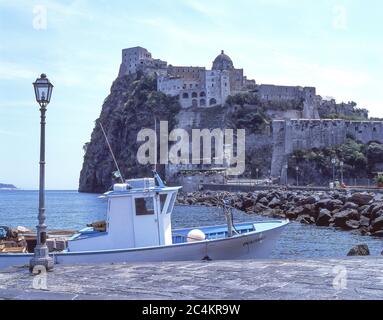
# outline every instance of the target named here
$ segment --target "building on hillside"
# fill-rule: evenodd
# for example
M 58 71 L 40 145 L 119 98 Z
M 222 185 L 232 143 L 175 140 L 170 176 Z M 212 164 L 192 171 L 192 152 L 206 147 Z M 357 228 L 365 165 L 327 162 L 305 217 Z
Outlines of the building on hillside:
M 243 92 L 254 90 L 258 91 L 261 101 L 283 102 L 289 100 L 298 100 L 302 102 L 303 107 L 302 118 L 317 119 L 319 118 L 317 107 L 320 103 L 320 96 L 316 96 L 316 89 L 312 87 L 288 86 L 282 86 L 263 84 L 257 85 L 255 80 L 251 80 L 244 76 L 244 70 L 235 68 L 232 59 L 222 50 L 220 54 L 213 61 L 211 70 L 207 70 L 205 67 L 177 66 L 170 65 L 165 61 L 158 59 L 154 59 L 152 55 L 147 49 L 140 47 L 126 48 L 122 52 L 122 62 L 120 67 L 119 76 L 129 74 L 133 74 L 140 71 L 146 74 L 155 75 L 157 78 L 157 90 L 171 96 L 178 96 L 180 104 L 183 108 L 203 108 L 212 107 L 224 104 L 228 96 Z

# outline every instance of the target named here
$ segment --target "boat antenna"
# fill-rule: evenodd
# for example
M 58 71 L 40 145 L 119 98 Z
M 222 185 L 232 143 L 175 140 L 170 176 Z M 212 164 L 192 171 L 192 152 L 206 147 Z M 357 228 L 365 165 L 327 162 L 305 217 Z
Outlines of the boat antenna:
M 157 146 L 158 142 L 157 135 L 157 119 L 155 114 L 154 116 L 154 120 L 155 136 L 155 156 L 154 171 L 157 171 L 157 159 L 158 155 L 157 152 L 158 154 Z
M 125 182 L 124 178 L 119 167 L 112 149 L 106 134 L 103 126 L 101 122 L 101 120 L 99 123 L 106 141 L 106 142 L 108 146 L 114 162 L 117 169 L 117 170 L 119 177 L 120 178 L 122 183 L 126 183 Z

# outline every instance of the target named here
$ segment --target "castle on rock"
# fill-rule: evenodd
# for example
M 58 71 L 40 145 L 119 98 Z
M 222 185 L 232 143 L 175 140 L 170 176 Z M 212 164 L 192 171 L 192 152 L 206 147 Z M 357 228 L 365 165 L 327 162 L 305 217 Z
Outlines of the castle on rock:
M 316 90 L 314 87 L 284 86 L 270 85 L 266 84 L 257 85 L 255 80 L 248 79 L 244 74 L 244 70 L 235 68 L 232 59 L 222 50 L 220 54 L 214 59 L 211 70 L 197 66 L 174 66 L 162 60 L 153 58 L 151 53 L 147 49 L 140 47 L 134 47 L 122 50 L 122 62 L 120 67 L 119 76 L 136 73 L 140 71 L 145 74 L 156 75 L 157 79 L 157 90 L 171 96 L 178 96 L 181 108 L 206 108 L 224 104 L 228 96 L 240 93 L 257 90 L 261 100 L 281 102 L 295 99 L 302 101 L 303 107 L 302 118 L 316 119 L 319 118 L 317 107 L 322 97 L 316 95 Z

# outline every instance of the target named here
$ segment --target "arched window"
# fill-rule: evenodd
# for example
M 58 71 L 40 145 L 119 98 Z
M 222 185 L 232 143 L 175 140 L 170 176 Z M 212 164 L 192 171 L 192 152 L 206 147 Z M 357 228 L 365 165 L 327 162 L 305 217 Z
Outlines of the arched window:
M 216 99 L 212 98 L 212 100 L 211 98 L 209 102 L 210 106 L 213 105 L 217 104 L 217 103 Z
M 200 106 L 206 106 L 206 100 L 204 99 L 200 99 Z
M 197 92 L 193 92 L 192 94 L 192 98 L 197 98 L 198 96 Z
M 203 90 L 200 94 L 200 97 L 206 97 L 206 94 Z
M 192 102 L 192 107 L 198 107 L 198 100 L 197 99 L 193 99 Z
M 184 98 L 182 99 L 188 99 L 189 97 L 188 93 L 183 93 L 182 97 Z

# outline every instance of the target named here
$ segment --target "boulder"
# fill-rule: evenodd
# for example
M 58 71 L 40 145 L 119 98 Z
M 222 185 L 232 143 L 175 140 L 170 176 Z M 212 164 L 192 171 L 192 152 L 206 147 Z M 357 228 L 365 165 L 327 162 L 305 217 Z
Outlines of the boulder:
M 318 211 L 316 209 L 314 204 L 307 204 L 303 206 L 304 210 L 305 210 L 305 214 L 308 214 L 316 219 L 318 215 Z
M 329 204 L 331 200 L 330 198 L 324 198 L 326 199 L 322 199 L 318 201 L 317 201 L 315 205 L 317 209 L 325 208 L 328 209 L 329 205 Z
M 274 197 L 270 202 L 268 205 L 270 208 L 275 208 L 281 205 L 281 201 L 278 198 Z
M 360 221 L 356 220 L 347 220 L 345 223 L 345 227 L 343 228 L 351 230 L 359 229 L 360 227 Z
M 308 205 L 300 206 L 296 207 L 291 210 L 298 216 L 303 215 L 309 215 L 315 218 L 316 218 L 317 214 L 317 212 L 314 205 L 306 204 Z
M 369 218 L 370 218 L 370 206 L 363 206 L 359 208 L 359 212 L 360 212 L 362 216 Z
M 293 211 L 296 215 L 296 216 L 303 215 L 305 212 L 305 208 L 302 206 L 298 206 L 300 207 L 296 207 Z
M 235 200 L 237 201 L 233 202 L 233 207 L 238 209 L 241 210 L 242 210 L 243 204 L 244 203 L 240 200 Z
M 304 200 L 304 199 L 305 198 L 300 195 L 294 195 L 292 200 L 297 204 Z
M 303 197 L 297 201 L 297 205 L 303 205 L 312 204 L 316 203 L 319 199 L 317 197 L 313 196 L 309 196 L 307 197 Z
M 259 192 L 256 197 L 256 201 L 258 201 L 263 198 L 265 198 L 267 200 L 267 198 L 266 198 L 268 195 L 268 194 L 262 191 L 263 192 Z
M 276 196 L 275 193 L 271 193 L 267 195 L 266 198 L 267 198 L 269 202 L 273 200 Z
M 383 238 L 383 230 L 378 230 L 380 231 L 373 232 L 371 235 L 376 237 L 380 237 Z
M 336 199 L 332 200 L 331 199 L 329 203 L 328 204 L 327 209 L 333 211 L 333 210 L 342 208 L 343 204 L 344 203 L 340 200 Z
M 348 229 L 350 227 L 345 224 L 349 220 L 358 220 L 360 219 L 360 215 L 358 211 L 353 209 L 348 209 L 346 210 L 335 213 L 333 217 L 335 226 L 342 228 Z
M 320 210 L 316 223 L 317 226 L 329 226 L 330 220 L 332 217 L 331 212 L 328 210 L 323 208 L 323 209 Z
M 257 203 L 254 207 L 254 212 L 258 214 L 262 214 L 262 210 L 263 211 L 267 209 L 268 209 L 268 207 L 260 203 Z
M 263 198 L 260 198 L 257 202 L 263 205 L 267 206 L 269 202 L 266 197 L 261 197 Z
M 353 193 L 352 196 L 347 199 L 347 201 L 352 202 L 361 206 L 369 204 L 369 202 L 375 197 L 371 194 L 365 193 Z
M 382 210 L 383 210 L 383 203 L 375 203 L 371 205 L 369 210 L 370 212 L 370 217 L 374 217 L 376 218 L 378 216 L 377 213 Z
M 311 216 L 307 214 L 305 214 L 298 217 L 298 222 L 302 223 L 303 224 L 311 224 L 315 223 L 315 219 Z
M 286 218 L 287 218 L 291 220 L 295 220 L 298 216 L 296 212 L 292 211 L 287 211 L 285 214 Z
M 360 222 L 360 226 L 363 227 L 369 227 L 370 225 L 370 219 L 367 217 L 362 215 L 359 222 Z
M 374 232 L 380 230 L 382 230 L 383 228 L 383 216 L 381 216 L 375 219 L 371 222 L 371 230 Z
M 346 202 L 340 210 L 342 211 L 348 209 L 358 209 L 359 207 L 359 205 L 355 203 L 351 202 Z
M 282 210 L 278 209 L 273 209 L 269 208 L 265 210 L 262 213 L 263 216 L 275 218 L 280 218 L 285 216 Z
M 283 210 L 279 209 L 272 209 L 274 210 L 273 214 L 273 218 L 285 218 L 286 216 Z
M 381 210 L 373 210 L 373 213 L 371 213 L 370 218 L 373 220 L 379 217 L 383 216 L 383 209 L 379 209 Z
M 360 245 L 358 245 L 352 248 L 347 255 L 348 256 L 366 256 L 370 255 L 370 253 L 368 245 L 364 244 Z
M 254 205 L 254 201 L 252 199 L 246 198 L 242 201 L 242 203 L 241 210 L 246 211 L 248 211 L 246 210 Z

